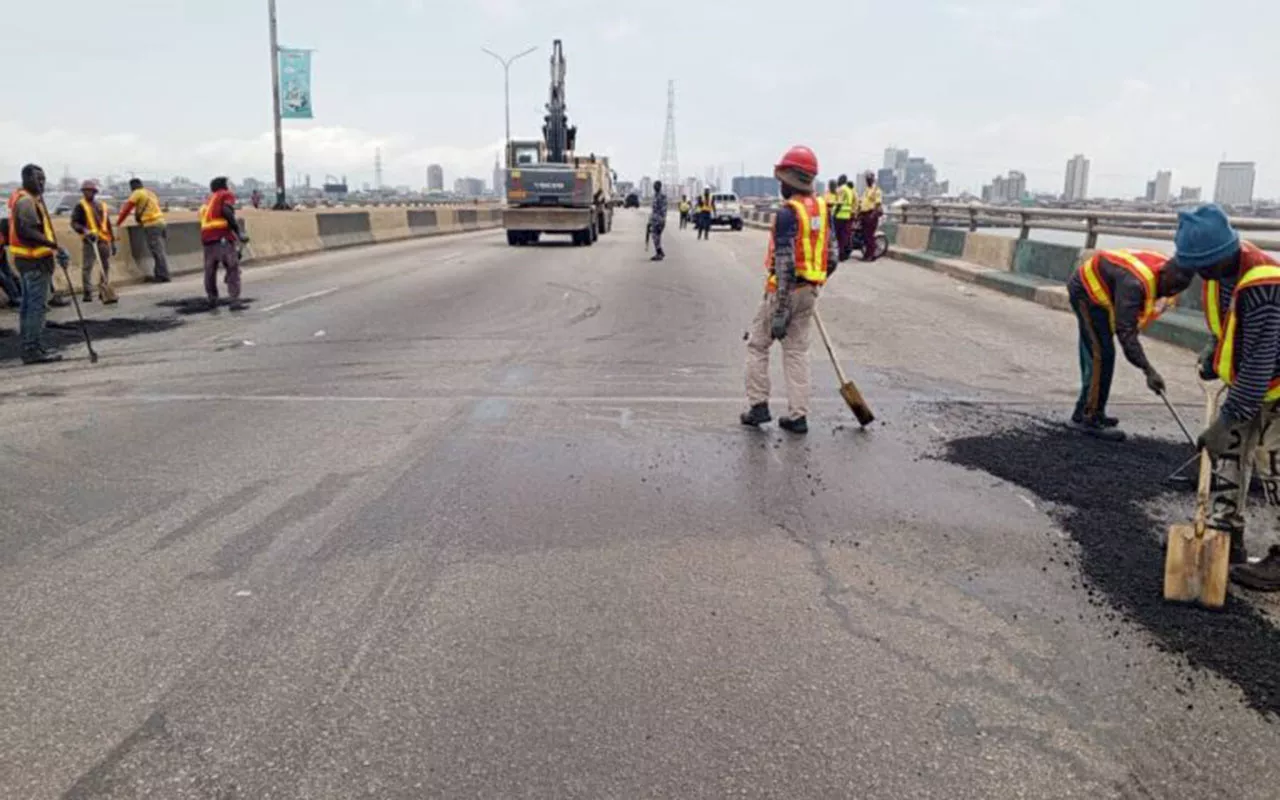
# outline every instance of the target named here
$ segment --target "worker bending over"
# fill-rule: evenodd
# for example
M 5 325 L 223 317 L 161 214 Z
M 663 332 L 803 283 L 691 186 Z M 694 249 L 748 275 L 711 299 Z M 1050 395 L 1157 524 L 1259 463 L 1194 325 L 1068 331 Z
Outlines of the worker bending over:
M 748 333 L 745 389 L 749 407 L 740 417 L 741 424 L 756 427 L 772 419 L 768 403 L 770 395 L 769 352 L 774 339 L 781 341 L 788 400 L 788 416 L 779 419 L 779 426 L 796 434 L 806 434 L 810 395 L 809 339 L 819 291 L 836 265 L 837 252 L 825 200 L 814 195 L 813 181 L 818 173 L 818 160 L 810 148 L 796 145 L 785 153 L 774 169 L 784 201 L 776 211 L 765 261 L 767 276 L 764 295 Z
M 1230 387 L 1216 419 L 1199 437 L 1199 444 L 1214 458 L 1215 474 L 1210 495 L 1209 526 L 1230 533 L 1231 580 L 1250 588 L 1269 592 L 1280 591 L 1280 546 L 1272 546 L 1265 559 L 1250 565 L 1244 541 L 1244 510 L 1253 471 L 1256 467 L 1272 515 L 1280 508 L 1280 343 L 1280 264 L 1251 243 L 1242 241 L 1220 207 L 1210 204 L 1180 214 L 1175 240 L 1177 265 L 1198 274 L 1204 282 L 1204 309 L 1207 323 L 1216 343 L 1201 355 L 1201 378 L 1219 378 Z
M 204 286 L 210 311 L 216 311 L 219 300 L 217 284 L 217 272 L 220 265 L 224 268 L 226 285 L 231 302 L 230 308 L 233 312 L 245 308 L 240 301 L 241 286 L 238 242 L 248 242 L 248 237 L 243 235 L 235 214 L 236 197 L 229 189 L 227 177 L 215 177 L 210 184 L 211 195 L 200 209 L 199 215 L 204 258 Z
M 119 213 L 116 223 L 117 227 L 123 226 L 131 211 L 142 230 L 145 242 L 154 262 L 154 276 L 147 279 L 157 282 L 170 282 L 167 258 L 167 231 L 165 218 L 156 193 L 145 187 L 140 179 L 132 178 L 129 183 L 131 193 Z
M 102 278 L 99 284 L 99 296 L 105 304 L 116 303 L 118 299 L 109 282 L 110 259 L 117 253 L 108 205 L 104 201 L 96 200 L 98 189 L 97 184 L 90 179 L 82 183 L 82 200 L 72 209 L 71 228 L 82 237 L 82 300 L 87 303 L 92 301 L 93 271 L 96 262 L 101 262 Z
M 1105 250 L 1098 252 L 1081 264 L 1068 282 L 1068 296 L 1078 322 L 1081 389 L 1070 424 L 1074 429 L 1105 440 L 1123 441 L 1126 435 L 1117 428 L 1118 420 L 1105 414 L 1114 373 L 1115 361 L 1114 335 L 1129 362 L 1144 373 L 1148 388 L 1160 395 L 1165 389 L 1165 381 L 1147 359 L 1138 334 L 1172 304 L 1166 300 L 1187 289 L 1192 276 L 1174 267 L 1167 256 L 1151 251 Z

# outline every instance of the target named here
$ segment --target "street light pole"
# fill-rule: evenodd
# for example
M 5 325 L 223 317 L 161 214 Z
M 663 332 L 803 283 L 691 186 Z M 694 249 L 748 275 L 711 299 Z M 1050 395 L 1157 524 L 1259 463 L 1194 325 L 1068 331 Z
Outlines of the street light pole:
M 504 158 L 507 168 L 511 167 L 510 143 L 511 139 L 510 118 L 509 83 L 509 66 L 518 59 L 537 50 L 536 45 L 508 58 L 504 58 L 496 53 L 486 48 L 480 48 L 484 52 L 495 58 L 502 66 L 504 71 L 504 99 L 505 121 L 505 154 Z
M 279 53 L 277 29 L 276 0 L 268 0 L 273 106 L 274 142 L 274 166 L 276 189 L 275 209 L 281 210 L 286 207 L 285 175 L 282 138 L 282 127 L 279 64 Z

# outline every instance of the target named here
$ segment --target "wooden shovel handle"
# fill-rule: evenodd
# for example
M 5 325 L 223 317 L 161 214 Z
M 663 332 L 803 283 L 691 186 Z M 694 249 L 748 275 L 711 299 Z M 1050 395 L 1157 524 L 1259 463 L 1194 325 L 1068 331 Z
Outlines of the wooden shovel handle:
M 826 330 L 821 318 L 816 308 L 814 310 L 814 321 L 824 345 L 831 360 L 839 381 L 842 386 L 848 381 L 833 350 Z
M 1194 521 L 1195 533 L 1198 538 L 1203 537 L 1206 530 L 1209 496 L 1212 484 L 1213 470 L 1213 462 L 1206 448 L 1200 451 L 1199 476 L 1197 491 L 1197 501 Z M 1219 387 L 1215 393 L 1210 384 L 1201 380 L 1201 387 L 1205 396 L 1204 423 L 1206 429 L 1213 424 L 1217 410 L 1218 400 L 1226 387 Z

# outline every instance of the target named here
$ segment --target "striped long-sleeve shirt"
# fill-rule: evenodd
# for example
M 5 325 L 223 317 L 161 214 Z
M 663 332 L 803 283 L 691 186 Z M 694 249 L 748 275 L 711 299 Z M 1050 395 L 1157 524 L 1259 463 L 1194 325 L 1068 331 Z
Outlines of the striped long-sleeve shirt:
M 1259 284 L 1246 287 L 1237 295 L 1236 379 L 1227 396 L 1222 414 L 1233 422 L 1242 422 L 1252 419 L 1258 412 L 1271 381 L 1280 376 L 1280 285 Z

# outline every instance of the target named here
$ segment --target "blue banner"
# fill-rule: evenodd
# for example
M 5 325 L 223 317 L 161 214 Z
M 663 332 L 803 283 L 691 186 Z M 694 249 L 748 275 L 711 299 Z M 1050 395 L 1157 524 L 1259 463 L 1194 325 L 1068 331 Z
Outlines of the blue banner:
M 279 61 L 281 108 L 281 119 L 311 119 L 313 116 L 311 90 L 311 51 L 281 48 L 278 51 Z

